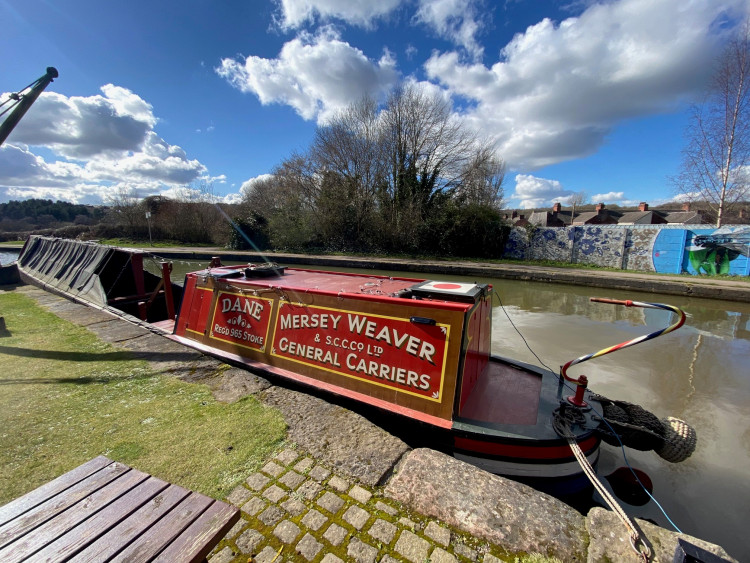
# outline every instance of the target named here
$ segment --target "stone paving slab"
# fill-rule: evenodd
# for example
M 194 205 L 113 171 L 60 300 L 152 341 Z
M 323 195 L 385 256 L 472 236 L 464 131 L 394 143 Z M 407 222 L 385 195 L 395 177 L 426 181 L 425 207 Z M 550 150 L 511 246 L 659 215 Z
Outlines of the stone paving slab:
M 386 494 L 419 512 L 432 516 L 513 551 L 526 551 L 541 552 L 568 561 L 585 561 L 587 540 L 583 516 L 573 508 L 550 496 L 513 481 L 489 473 L 433 450 L 418 449 L 409 452 L 386 487 Z
M 122 341 L 120 345 L 133 353 L 136 358 L 148 361 L 154 369 L 192 382 L 212 375 L 221 364 L 220 362 L 207 358 L 198 352 L 180 345 L 162 336 L 147 331 L 138 337 Z M 199 366 L 204 362 L 208 362 L 209 369 L 200 371 Z M 197 370 L 201 372 L 199 376 L 194 376 Z
M 95 323 L 85 327 L 92 332 L 103 341 L 111 343 L 118 343 L 150 334 L 148 330 L 137 325 L 127 322 L 123 322 L 123 320 L 118 318 L 111 318 L 107 320 L 99 323 Z
M 105 311 L 68 301 L 63 301 L 69 306 L 54 309 L 55 314 L 64 319 L 83 327 L 88 327 L 93 324 L 107 321 L 113 318 L 114 315 Z
M 592 509 L 589 513 L 586 521 L 590 539 L 587 562 L 592 563 L 603 561 L 616 561 L 624 563 L 638 563 L 643 560 L 636 555 L 630 544 L 629 537 L 621 532 L 623 527 L 616 515 L 610 511 L 598 507 Z M 736 561 L 722 547 L 688 535 L 675 533 L 640 519 L 635 520 L 647 539 L 655 561 L 673 562 L 676 547 L 680 538 L 709 552 L 728 561 Z

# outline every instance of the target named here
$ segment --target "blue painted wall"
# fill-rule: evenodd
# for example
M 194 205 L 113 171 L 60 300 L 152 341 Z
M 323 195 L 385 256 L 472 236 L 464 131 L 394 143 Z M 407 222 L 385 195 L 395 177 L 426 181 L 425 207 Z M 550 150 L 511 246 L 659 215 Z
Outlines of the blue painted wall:
M 745 276 L 750 275 L 750 227 L 746 226 L 724 227 L 720 229 L 692 229 L 679 231 L 660 231 L 654 243 L 654 271 L 668 273 L 689 273 L 694 275 L 707 274 L 723 274 Z M 682 233 L 682 239 L 676 236 L 678 232 Z

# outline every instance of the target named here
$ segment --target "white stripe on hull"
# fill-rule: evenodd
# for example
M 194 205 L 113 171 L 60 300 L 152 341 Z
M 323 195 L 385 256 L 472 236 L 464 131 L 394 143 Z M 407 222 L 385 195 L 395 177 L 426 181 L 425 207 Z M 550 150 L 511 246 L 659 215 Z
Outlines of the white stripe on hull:
M 571 476 L 582 472 L 581 466 L 574 460 L 562 463 L 525 463 L 490 459 L 481 457 L 477 457 L 456 452 L 454 457 L 494 474 L 527 478 L 550 478 Z M 596 466 L 599 458 L 599 450 L 598 448 L 587 457 L 592 466 Z

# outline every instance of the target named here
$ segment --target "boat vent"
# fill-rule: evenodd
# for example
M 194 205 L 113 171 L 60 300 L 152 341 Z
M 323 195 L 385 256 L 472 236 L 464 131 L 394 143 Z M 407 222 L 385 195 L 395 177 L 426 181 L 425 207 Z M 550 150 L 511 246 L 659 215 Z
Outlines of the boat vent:
M 487 284 L 479 284 L 459 282 L 426 281 L 411 287 L 410 291 L 413 297 L 425 299 L 434 299 L 446 301 L 453 301 L 469 303 L 475 303 L 485 295 L 489 287 Z
M 246 278 L 251 278 L 272 277 L 283 276 L 286 268 L 274 263 L 265 263 L 261 264 L 249 264 L 244 269 L 244 274 Z

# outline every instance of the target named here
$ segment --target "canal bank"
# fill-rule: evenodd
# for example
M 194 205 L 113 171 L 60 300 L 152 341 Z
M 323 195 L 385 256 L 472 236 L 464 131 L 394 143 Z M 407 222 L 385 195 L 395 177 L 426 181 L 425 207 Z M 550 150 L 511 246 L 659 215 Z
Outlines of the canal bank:
M 595 509 L 585 516 L 552 498 L 508 480 L 496 477 L 436 452 L 423 449 L 411 450 L 402 442 L 355 413 L 291 388 L 283 387 L 238 369 L 222 370 L 219 363 L 109 313 L 79 305 L 26 286 L 15 287 L 58 315 L 87 328 L 104 340 L 135 352 L 157 369 L 189 381 L 208 385 L 221 400 L 232 401 L 251 393 L 282 412 L 289 426 L 289 439 L 295 446 L 276 455 L 235 489 L 228 499 L 243 509 L 243 520 L 228 535 L 211 561 L 221 562 L 254 560 L 319 561 L 484 561 L 492 563 L 521 552 L 539 552 L 567 561 L 638 561 L 621 524 L 609 511 Z M 656 556 L 654 560 L 671 561 L 678 536 L 641 520 L 640 525 Z M 719 548 L 700 543 L 715 553 L 727 556 Z
M 208 261 L 213 256 L 220 256 L 224 261 L 255 262 L 267 259 L 283 264 L 312 266 L 400 271 L 418 274 L 475 276 L 479 278 L 495 278 L 565 284 L 612 289 L 639 291 L 681 296 L 744 302 L 750 302 L 750 280 L 736 279 L 724 279 L 685 275 L 677 276 L 606 270 L 564 268 L 520 263 L 514 264 L 458 260 L 437 260 L 402 258 L 360 257 L 327 255 L 319 256 L 285 253 L 275 253 L 267 254 L 194 248 L 155 249 L 154 254 L 172 260 L 197 260 Z
M 187 247 L 141 248 L 142 251 L 168 260 L 209 262 L 213 256 L 219 256 L 224 262 L 258 262 L 267 260 L 290 265 L 318 266 L 328 268 L 349 268 L 409 272 L 417 274 L 475 276 L 479 278 L 494 278 L 564 284 L 611 289 L 649 292 L 662 294 L 750 303 L 750 278 L 718 278 L 684 275 L 674 275 L 639 273 L 628 271 L 566 268 L 523 263 L 497 263 L 480 261 L 369 257 L 334 255 L 311 255 L 288 253 L 267 253 L 232 251 L 219 248 Z M 22 245 L 5 245 L 0 248 L 12 252 L 21 252 Z

